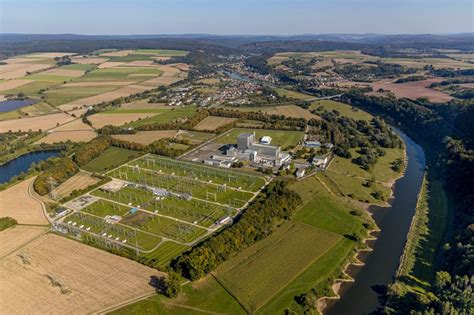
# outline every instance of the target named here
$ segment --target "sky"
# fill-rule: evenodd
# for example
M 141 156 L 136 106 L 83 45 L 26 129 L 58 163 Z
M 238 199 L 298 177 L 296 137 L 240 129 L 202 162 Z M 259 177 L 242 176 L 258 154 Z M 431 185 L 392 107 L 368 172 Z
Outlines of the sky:
M 347 33 L 377 33 L 394 34 L 437 33 L 458 33 L 473 32 L 474 10 L 474 1 L 469 0 L 282 0 L 95 0 L 0 0 L 0 33 L 22 33 L 39 34 L 66 33 L 102 35 L 157 34 L 212 34 L 225 35 L 248 34 L 284 35 L 303 34 Z

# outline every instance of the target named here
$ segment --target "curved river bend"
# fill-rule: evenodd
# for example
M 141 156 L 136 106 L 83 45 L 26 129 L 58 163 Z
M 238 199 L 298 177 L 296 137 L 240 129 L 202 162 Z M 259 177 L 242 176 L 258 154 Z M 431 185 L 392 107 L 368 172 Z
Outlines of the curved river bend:
M 396 182 L 394 188 L 394 197 L 391 201 L 391 207 L 386 208 L 380 207 L 369 207 L 373 217 L 381 231 L 377 235 L 377 240 L 369 244 L 373 248 L 373 252 L 361 252 L 358 257 L 366 263 L 363 267 L 350 267 L 348 273 L 354 277 L 355 281 L 351 283 L 347 282 L 343 283 L 340 291 L 341 299 L 328 302 L 330 306 L 323 312 L 330 315 L 365 314 L 373 312 L 380 306 L 379 297 L 376 291 L 382 287 L 393 282 L 404 247 L 407 235 L 415 209 L 423 177 L 425 164 L 425 156 L 422 148 L 404 133 L 397 131 L 405 143 L 408 162 L 405 175 Z

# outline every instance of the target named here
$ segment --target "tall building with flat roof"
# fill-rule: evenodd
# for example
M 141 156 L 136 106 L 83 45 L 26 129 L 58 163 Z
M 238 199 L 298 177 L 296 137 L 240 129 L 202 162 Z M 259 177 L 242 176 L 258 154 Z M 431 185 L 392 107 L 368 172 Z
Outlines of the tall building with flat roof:
M 255 143 L 255 133 L 241 133 L 237 138 L 237 148 L 242 151 L 245 151 L 248 147 L 254 143 Z

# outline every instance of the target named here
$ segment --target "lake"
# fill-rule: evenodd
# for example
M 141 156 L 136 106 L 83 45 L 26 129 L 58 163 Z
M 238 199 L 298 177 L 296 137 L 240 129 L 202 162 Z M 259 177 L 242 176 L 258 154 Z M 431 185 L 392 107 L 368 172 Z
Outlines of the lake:
M 330 301 L 329 306 L 323 314 L 366 314 L 374 311 L 381 306 L 379 302 L 379 295 L 376 291 L 393 282 L 406 241 L 407 234 L 414 214 L 425 168 L 425 156 L 421 147 L 405 134 L 398 131 L 406 146 L 408 161 L 405 175 L 397 181 L 394 187 L 394 198 L 390 201 L 391 206 L 387 208 L 371 206 L 370 210 L 376 223 L 381 230 L 377 235 L 377 240 L 369 244 L 374 251 L 361 253 L 359 257 L 366 263 L 361 267 L 350 267 L 348 271 L 356 281 L 352 283 L 343 283 L 340 291 L 341 299 Z
M 0 184 L 7 182 L 14 176 L 18 175 L 22 172 L 26 172 L 30 166 L 33 162 L 37 163 L 40 161 L 45 160 L 51 157 L 59 156 L 60 152 L 59 150 L 49 150 L 45 151 L 41 151 L 31 152 L 23 155 L 0 166 Z
M 32 100 L 28 99 L 30 100 L 11 100 L 1 101 L 0 104 L 0 112 L 6 112 L 10 111 L 27 106 L 32 105 L 38 102 L 37 100 Z

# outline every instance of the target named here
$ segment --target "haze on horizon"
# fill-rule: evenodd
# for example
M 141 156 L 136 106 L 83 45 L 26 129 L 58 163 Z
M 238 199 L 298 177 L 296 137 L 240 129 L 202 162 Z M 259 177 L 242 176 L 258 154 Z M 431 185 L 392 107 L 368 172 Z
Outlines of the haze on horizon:
M 238 34 L 257 35 L 261 34 L 272 35 L 313 34 L 334 33 L 374 33 L 397 34 L 442 33 L 462 33 L 473 32 L 474 10 L 472 1 L 468 0 L 297 0 L 228 0 L 98 0 L 0 0 L 0 33 L 52 34 L 67 33 L 96 35 L 161 34 L 200 34 L 233 35 Z

